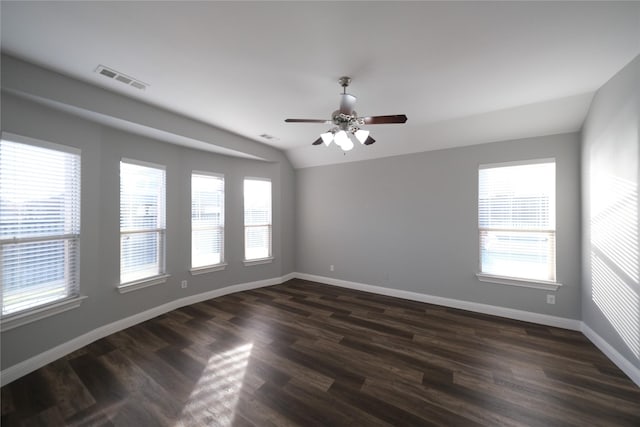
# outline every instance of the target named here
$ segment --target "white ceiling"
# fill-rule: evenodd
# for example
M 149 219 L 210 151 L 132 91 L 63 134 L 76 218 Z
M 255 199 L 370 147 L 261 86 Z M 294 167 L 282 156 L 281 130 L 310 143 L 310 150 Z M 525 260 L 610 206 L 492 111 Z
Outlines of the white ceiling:
M 509 139 L 575 131 L 581 127 L 593 93 L 640 52 L 640 2 L 352 2 L 17 2 L 1 1 L 2 49 L 6 53 L 285 150 L 295 167 L 314 166 Z M 285 118 L 327 118 L 338 107 L 340 89 L 336 80 L 344 74 L 354 78 L 349 92 L 359 97 L 356 109 L 360 115 L 407 114 L 407 124 L 369 126 L 377 144 L 357 147 L 345 156 L 338 147 L 310 146 L 327 125 L 283 123 Z M 145 92 L 102 77 L 93 71 L 100 63 L 150 84 Z M 265 132 L 278 138 L 269 142 L 258 136 Z

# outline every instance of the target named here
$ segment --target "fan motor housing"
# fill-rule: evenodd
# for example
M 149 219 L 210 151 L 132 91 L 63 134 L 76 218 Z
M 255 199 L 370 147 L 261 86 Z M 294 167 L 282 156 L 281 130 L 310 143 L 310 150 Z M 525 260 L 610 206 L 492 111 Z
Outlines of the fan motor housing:
M 359 126 L 363 125 L 364 123 L 363 119 L 359 119 L 356 111 L 353 111 L 351 115 L 348 115 L 340 112 L 340 110 L 337 110 L 332 113 L 332 120 L 334 124 L 341 130 L 352 132 L 356 132 L 359 128 Z

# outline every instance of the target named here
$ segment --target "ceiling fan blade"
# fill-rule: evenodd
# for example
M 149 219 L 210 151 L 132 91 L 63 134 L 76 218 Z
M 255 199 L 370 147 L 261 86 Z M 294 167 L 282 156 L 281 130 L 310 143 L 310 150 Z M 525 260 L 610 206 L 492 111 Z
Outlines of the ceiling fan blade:
M 350 116 L 353 112 L 357 98 L 350 94 L 345 93 L 341 94 L 340 107 L 339 112 Z
M 290 123 L 317 123 L 332 124 L 331 120 L 319 119 L 285 119 L 285 122 Z
M 364 123 L 367 124 L 382 124 L 405 123 L 407 120 L 407 116 L 403 114 L 399 115 L 375 116 L 363 117 Z
M 376 140 L 374 139 L 370 136 L 369 135 L 363 144 L 365 145 L 369 145 L 373 144 Z
M 322 138 L 319 138 L 313 142 L 312 145 L 318 145 L 322 143 L 323 142 Z

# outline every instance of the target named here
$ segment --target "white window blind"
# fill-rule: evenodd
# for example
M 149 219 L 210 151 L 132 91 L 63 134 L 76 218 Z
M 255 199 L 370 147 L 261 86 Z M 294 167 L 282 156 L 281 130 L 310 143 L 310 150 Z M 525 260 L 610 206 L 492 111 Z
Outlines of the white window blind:
M 2 316 L 10 315 L 69 298 L 78 297 L 79 291 L 80 181 L 80 150 L 44 143 L 36 145 L 8 140 L 3 138 L 0 142 L 0 225 L 2 301 Z
M 479 213 L 480 267 L 482 273 L 500 276 L 536 280 L 555 281 L 555 202 L 555 161 L 547 160 L 536 162 L 501 166 L 497 165 L 481 166 L 479 170 Z
M 257 260 L 271 257 L 272 253 L 272 218 L 271 181 L 264 179 L 244 179 L 244 207 L 245 245 L 245 260 Z
M 120 228 L 121 232 L 120 257 L 120 282 L 124 284 L 156 276 L 164 273 L 165 224 L 165 171 L 163 166 L 149 165 L 129 160 L 123 160 L 120 164 Z
M 191 203 L 192 241 L 192 268 L 199 268 L 218 265 L 224 263 L 224 178 L 220 176 L 200 173 L 193 173 L 191 186 L 192 194 Z

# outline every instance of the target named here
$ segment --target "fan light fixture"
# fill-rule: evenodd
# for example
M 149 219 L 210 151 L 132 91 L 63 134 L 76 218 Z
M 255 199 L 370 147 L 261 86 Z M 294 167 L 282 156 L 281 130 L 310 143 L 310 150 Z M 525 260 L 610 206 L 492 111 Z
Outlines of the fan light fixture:
M 319 135 L 323 143 L 328 147 L 333 142 L 334 142 L 345 151 L 349 151 L 353 149 L 354 145 L 352 138 L 353 135 L 361 144 L 365 144 L 365 142 L 369 137 L 369 130 L 353 129 L 346 131 L 335 128 L 330 131 Z
M 354 144 L 351 139 L 350 134 L 342 130 L 332 129 L 331 131 L 321 134 L 320 136 L 325 145 L 325 146 L 329 146 L 333 141 L 338 146 L 342 148 L 343 151 L 349 151 L 354 148 Z
M 344 152 L 354 149 L 354 142 L 353 137 L 363 145 L 372 145 L 375 141 L 368 130 L 360 129 L 362 125 L 404 123 L 408 120 L 405 114 L 396 115 L 378 116 L 359 117 L 354 109 L 356 97 L 345 92 L 351 81 L 350 77 L 344 76 L 339 79 L 339 83 L 343 89 L 341 96 L 340 105 L 339 109 L 333 112 L 330 120 L 320 119 L 286 119 L 285 122 L 290 123 L 317 123 L 332 124 L 335 126 L 328 131 L 321 134 L 317 140 L 313 142 L 313 145 L 318 145 L 324 143 L 327 147 L 334 141 Z

